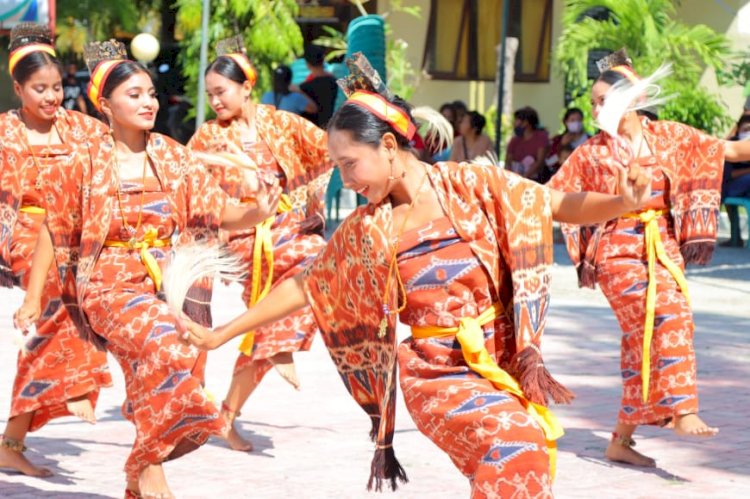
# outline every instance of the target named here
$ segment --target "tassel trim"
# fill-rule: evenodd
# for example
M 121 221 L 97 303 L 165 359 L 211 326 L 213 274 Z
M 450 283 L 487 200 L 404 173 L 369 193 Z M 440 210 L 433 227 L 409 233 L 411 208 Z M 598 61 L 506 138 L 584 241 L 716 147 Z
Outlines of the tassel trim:
M 409 482 L 405 471 L 396 458 L 392 444 L 391 444 L 376 447 L 371 466 L 371 473 L 367 485 L 367 490 L 372 491 L 381 492 L 385 481 L 389 481 L 391 490 L 394 491 L 398 489 L 398 482 L 405 483 Z
M 559 404 L 568 404 L 575 398 L 574 394 L 553 378 L 544 365 L 540 350 L 534 344 L 525 348 L 514 356 L 512 363 L 514 376 L 519 382 L 524 393 L 529 400 L 538 404 L 547 405 L 550 399 Z

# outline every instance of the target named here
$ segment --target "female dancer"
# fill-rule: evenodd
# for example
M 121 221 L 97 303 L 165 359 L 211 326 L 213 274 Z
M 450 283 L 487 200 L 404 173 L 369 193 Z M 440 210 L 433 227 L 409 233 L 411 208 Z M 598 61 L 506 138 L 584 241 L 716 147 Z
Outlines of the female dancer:
M 393 486 L 405 477 L 392 449 L 395 402 L 395 316 L 412 327 L 413 336 L 400 345 L 397 355 L 407 407 L 418 428 L 449 454 L 458 468 L 470 479 L 473 497 L 551 497 L 550 457 L 554 457 L 554 442 L 563 432 L 545 405 L 548 396 L 564 402 L 571 394 L 553 380 L 543 365 L 539 348 L 548 302 L 548 276 L 552 255 L 551 217 L 575 223 L 611 218 L 632 209 L 647 192 L 638 187 L 649 183 L 635 165 L 630 175 L 622 169 L 620 187 L 626 196 L 559 193 L 498 169 L 471 164 L 441 163 L 430 165 L 420 162 L 409 144 L 416 129 L 406 103 L 388 93 L 367 65 L 357 59 L 351 64 L 350 97 L 329 122 L 329 152 L 341 169 L 344 184 L 366 197 L 370 203 L 350 215 L 307 271 L 283 282 L 258 305 L 213 333 L 189 321 L 178 326 L 185 340 L 203 348 L 215 348 L 248 328 L 260 327 L 310 303 L 329 350 L 349 391 L 372 419 L 376 450 L 369 487 L 381 488 L 384 479 Z
M 211 176 L 192 159 L 185 147 L 159 134 L 150 134 L 158 107 L 154 86 L 149 73 L 138 63 L 124 59 L 126 49 L 116 41 L 87 46 L 86 57 L 92 75 L 89 96 L 110 123 L 111 133 L 96 137 L 97 148 L 90 166 L 81 170 L 61 172 L 58 182 L 62 191 L 60 196 L 49 195 L 51 212 L 47 220 L 60 268 L 75 264 L 75 293 L 93 332 L 119 362 L 125 374 L 127 397 L 123 412 L 136 425 L 136 439 L 125 468 L 128 480 L 128 494 L 140 494 L 145 497 L 172 497 L 160 463 L 191 451 L 205 442 L 210 434 L 222 434 L 228 428 L 202 387 L 202 366 L 196 349 L 185 346 L 176 338 L 173 315 L 157 295 L 161 279 L 159 264 L 175 232 L 184 237 L 195 237 L 195 231 L 216 231 L 219 225 L 227 229 L 251 228 L 276 210 L 277 191 L 257 193 L 258 205 L 226 203 L 228 198 Z M 31 273 L 51 261 L 51 243 L 40 237 Z M 28 296 L 16 319 L 21 327 L 38 312 Z
M 325 192 L 332 168 L 326 149 L 326 134 L 310 122 L 294 114 L 276 110 L 270 106 L 253 104 L 250 94 L 257 76 L 242 47 L 241 38 L 236 37 L 220 42 L 217 50 L 221 55 L 208 66 L 205 76 L 209 102 L 218 118 L 201 126 L 187 146 L 194 151 L 214 152 L 228 150 L 240 151 L 260 168 L 277 173 L 284 192 L 278 213 L 250 231 L 233 231 L 225 234 L 231 252 L 239 257 L 250 270 L 243 284 L 243 301 L 251 307 L 277 283 L 300 272 L 325 245 L 323 236 Z M 291 352 L 309 350 L 317 328 L 310 309 L 306 308 L 245 335 L 228 393 L 222 405 L 222 414 L 233 425 L 226 437 L 232 449 L 245 451 L 252 450 L 252 444 L 240 436 L 233 423 L 242 407 L 267 372 L 274 366 L 296 388 L 298 384 Z M 229 195 L 240 200 L 246 196 L 241 168 L 234 166 L 209 166 L 209 170 Z
M 695 354 L 693 344 L 694 324 L 683 270 L 686 263 L 706 263 L 711 257 L 716 237 L 723 161 L 750 160 L 750 142 L 727 142 L 713 138 L 682 124 L 664 121 L 653 121 L 629 111 L 619 122 L 619 140 L 602 131 L 576 150 L 547 185 L 568 192 L 587 190 L 606 193 L 615 192 L 617 173 L 623 162 L 634 160 L 652 171 L 652 197 L 643 209 L 591 227 L 564 227 L 568 251 L 578 270 L 580 286 L 594 287 L 598 283 L 610 303 L 622 329 L 621 370 L 623 385 L 621 407 L 612 437 L 605 454 L 608 459 L 643 466 L 655 466 L 655 461 L 633 449 L 633 434 L 638 425 L 670 425 L 678 435 L 713 436 L 718 430 L 707 425 L 698 415 Z M 618 51 L 592 88 L 593 116 L 597 118 L 604 100 L 613 85 L 624 80 L 637 84 L 639 78 Z
M 21 108 L 0 115 L 0 213 L 0 283 L 27 289 L 33 250 L 45 217 L 44 191 L 48 188 L 47 175 L 49 170 L 67 169 L 79 161 L 88 161 L 90 152 L 85 138 L 102 132 L 105 128 L 103 124 L 80 113 L 62 108 L 62 67 L 51 44 L 51 34 L 45 26 L 23 23 L 14 27 L 11 33 L 9 69 L 13 78 L 14 91 L 21 101 Z M 51 272 L 46 277 L 40 297 L 42 314 L 36 324 L 36 334 L 30 337 L 19 354 L 11 401 L 10 417 L 0 443 L 0 468 L 9 468 L 33 476 L 50 476 L 51 471 L 31 464 L 23 454 L 25 434 L 39 429 L 52 419 L 73 414 L 90 423 L 95 423 L 94 409 L 100 388 L 112 384 L 104 353 L 82 337 L 60 299 L 61 289 L 55 273 Z

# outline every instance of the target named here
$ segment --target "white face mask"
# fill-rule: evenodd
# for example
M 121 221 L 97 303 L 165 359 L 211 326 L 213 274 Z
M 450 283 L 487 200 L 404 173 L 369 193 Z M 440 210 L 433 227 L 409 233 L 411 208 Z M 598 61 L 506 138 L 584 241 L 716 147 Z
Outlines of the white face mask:
M 569 132 L 572 133 L 580 133 L 582 129 L 582 122 L 580 121 L 571 121 L 566 123 L 566 127 Z
M 745 140 L 750 139 L 750 131 L 746 131 L 738 133 L 738 140 L 742 141 Z

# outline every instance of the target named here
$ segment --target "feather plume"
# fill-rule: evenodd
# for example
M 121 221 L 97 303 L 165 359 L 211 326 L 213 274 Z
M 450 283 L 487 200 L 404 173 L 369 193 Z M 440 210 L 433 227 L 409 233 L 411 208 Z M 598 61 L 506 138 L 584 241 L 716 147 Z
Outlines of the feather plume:
M 597 122 L 600 128 L 611 136 L 617 138 L 619 125 L 622 118 L 628 112 L 659 106 L 668 100 L 670 96 L 661 95 L 661 88 L 657 83 L 671 74 L 671 65 L 667 64 L 662 66 L 651 75 L 635 83 L 627 79 L 623 79 L 615 84 L 607 94 L 597 117 Z
M 412 109 L 412 117 L 420 129 L 420 133 L 426 142 L 433 146 L 435 150 L 440 151 L 451 147 L 453 140 L 453 129 L 451 124 L 441 113 L 428 106 L 420 106 Z
M 206 243 L 194 242 L 175 247 L 163 275 L 163 288 L 167 304 L 174 313 L 179 314 L 182 310 L 189 290 L 195 283 L 206 277 L 219 278 L 230 281 L 239 281 L 243 276 L 243 267 L 240 259 L 232 256 L 217 243 Z

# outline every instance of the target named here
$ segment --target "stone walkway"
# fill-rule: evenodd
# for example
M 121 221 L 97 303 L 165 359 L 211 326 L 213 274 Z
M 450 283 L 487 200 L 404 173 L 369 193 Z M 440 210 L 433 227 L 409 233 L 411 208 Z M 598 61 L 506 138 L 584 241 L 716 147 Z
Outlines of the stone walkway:
M 696 312 L 699 384 L 704 418 L 722 430 L 714 440 L 683 441 L 666 430 L 649 428 L 638 431 L 638 448 L 658 460 L 658 469 L 648 470 L 610 464 L 601 458 L 618 409 L 620 388 L 619 369 L 619 329 L 600 291 L 577 290 L 574 272 L 559 246 L 554 277 L 553 303 L 544 349 L 548 368 L 578 394 L 574 404 L 556 411 L 567 431 L 560 448 L 556 496 L 563 498 L 742 498 L 750 496 L 750 425 L 747 421 L 750 399 L 750 250 L 720 249 L 711 267 L 693 269 L 688 274 Z M 180 498 L 377 497 L 365 491 L 373 445 L 368 440 L 369 421 L 346 393 L 319 338 L 310 352 L 296 357 L 302 386 L 299 392 L 286 385 L 276 373 L 269 374 L 243 411 L 240 427 L 251 436 L 257 451 L 247 454 L 231 452 L 219 440 L 165 467 L 174 492 Z M 92 426 L 69 419 L 57 420 L 27 439 L 32 461 L 51 467 L 57 476 L 43 480 L 0 472 L 0 497 L 25 498 L 120 498 L 124 489 L 123 467 L 135 430 L 118 412 L 125 393 L 119 368 L 112 360 L 116 386 L 102 393 L 98 410 L 99 424 Z M 411 480 L 395 493 L 385 492 L 384 497 L 468 498 L 469 485 L 443 453 L 416 430 L 402 403 L 399 405 L 395 449 Z M 7 415 L 16 351 L 11 340 L 10 317 L 23 296 L 18 292 L 2 289 L 0 299 L 0 414 Z M 219 400 L 225 393 L 237 350 L 229 345 L 209 356 L 208 387 Z M 217 322 L 221 322 L 242 310 L 237 288 L 219 288 L 215 301 Z

